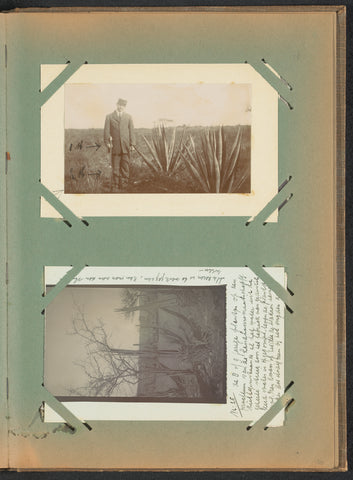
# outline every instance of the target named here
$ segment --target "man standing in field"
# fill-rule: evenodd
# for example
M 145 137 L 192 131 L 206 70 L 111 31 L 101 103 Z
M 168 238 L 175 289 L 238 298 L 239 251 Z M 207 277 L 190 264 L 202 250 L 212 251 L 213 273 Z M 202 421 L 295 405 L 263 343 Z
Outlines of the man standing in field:
M 126 190 L 129 181 L 130 159 L 130 154 L 135 144 L 135 137 L 132 117 L 125 112 L 127 101 L 120 98 L 117 103 L 117 107 L 115 111 L 106 116 L 104 131 L 104 142 L 107 147 L 109 152 L 111 151 L 112 171 L 112 192 L 117 192 Z

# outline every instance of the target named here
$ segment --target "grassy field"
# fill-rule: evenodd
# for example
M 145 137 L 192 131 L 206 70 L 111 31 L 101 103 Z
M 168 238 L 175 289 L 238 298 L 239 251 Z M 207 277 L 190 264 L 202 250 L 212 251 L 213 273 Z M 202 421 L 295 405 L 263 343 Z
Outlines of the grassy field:
M 66 129 L 65 134 L 65 193 L 110 193 L 111 185 L 111 157 L 103 142 L 103 129 Z M 203 191 L 199 184 L 193 177 L 183 161 L 177 171 L 172 174 L 157 173 L 152 170 L 135 150 L 131 153 L 130 164 L 130 179 L 126 193 L 202 193 Z M 245 179 L 241 185 L 234 193 L 250 193 L 251 189 L 250 180 L 251 126 L 242 126 L 243 132 L 235 175 Z M 152 129 L 136 129 L 136 148 L 147 157 L 152 158 L 143 136 L 151 141 Z M 205 127 L 188 127 L 186 131 L 186 137 L 193 137 L 197 151 L 201 151 L 201 134 L 205 131 Z M 237 127 L 225 126 L 226 141 L 229 145 L 233 142 L 236 135 Z M 178 142 L 184 128 L 176 127 L 176 142 Z M 172 136 L 172 128 L 166 128 L 168 142 Z

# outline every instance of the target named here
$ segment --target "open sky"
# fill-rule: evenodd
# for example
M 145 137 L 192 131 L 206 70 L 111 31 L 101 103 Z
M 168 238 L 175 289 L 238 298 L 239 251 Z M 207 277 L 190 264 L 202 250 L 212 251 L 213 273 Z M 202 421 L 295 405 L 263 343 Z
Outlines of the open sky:
M 251 124 L 251 86 L 246 84 L 212 84 L 199 83 L 195 84 L 65 84 L 65 128 L 87 129 L 92 128 L 103 128 L 106 115 L 114 110 L 118 99 L 122 98 L 128 101 L 126 111 L 132 115 L 134 122 L 135 128 L 151 128 L 162 119 L 171 121 L 165 125 L 176 126 L 180 125 L 199 126 Z
M 73 317 L 78 314 L 78 308 L 84 312 L 85 318 L 89 325 L 97 324 L 97 319 L 101 319 L 109 336 L 110 345 L 116 348 L 138 349 L 133 344 L 139 343 L 138 313 L 127 319 L 123 313 L 115 312 L 114 309 L 123 307 L 121 297 L 123 289 L 115 287 L 105 287 L 104 288 L 94 287 L 67 287 L 62 290 L 49 305 L 46 311 L 45 346 L 44 368 L 45 372 L 45 385 L 52 394 L 60 396 L 69 395 L 68 388 L 75 388 L 82 387 L 86 382 L 86 377 L 83 371 L 75 362 L 83 362 L 86 355 L 84 341 L 80 336 L 71 334 L 73 330 Z

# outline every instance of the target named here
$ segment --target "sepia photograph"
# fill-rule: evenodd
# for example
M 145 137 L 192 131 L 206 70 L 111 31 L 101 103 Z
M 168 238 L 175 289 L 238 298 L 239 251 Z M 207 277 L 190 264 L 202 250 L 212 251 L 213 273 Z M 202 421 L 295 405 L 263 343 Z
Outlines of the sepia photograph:
M 200 82 L 196 84 L 69 84 L 65 86 L 65 193 L 91 194 L 102 193 L 251 193 L 251 85 L 230 83 L 218 84 L 207 84 Z
M 176 286 L 131 286 L 67 286 L 55 299 L 46 310 L 44 377 L 45 387 L 61 401 L 93 401 L 152 402 L 226 403 L 226 335 L 225 286 L 180 287 Z
M 145 216 L 255 216 L 278 192 L 278 93 L 250 64 L 84 64 L 41 106 L 41 182 L 61 202 L 77 216 L 122 216 L 126 217 Z M 41 88 L 45 89 L 66 70 L 67 65 L 43 64 L 41 68 Z M 61 214 L 44 199 L 41 203 L 41 216 L 58 218 Z M 277 222 L 277 212 L 273 212 L 267 221 Z

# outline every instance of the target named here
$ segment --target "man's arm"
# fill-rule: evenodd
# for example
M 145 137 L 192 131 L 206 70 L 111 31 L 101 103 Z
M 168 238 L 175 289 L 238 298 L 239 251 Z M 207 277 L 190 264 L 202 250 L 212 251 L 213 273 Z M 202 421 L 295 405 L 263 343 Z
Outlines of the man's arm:
M 134 128 L 132 117 L 130 115 L 129 122 L 129 129 L 130 143 L 130 147 L 133 146 L 135 146 L 136 142 Z
M 107 115 L 105 120 L 104 131 L 104 142 L 108 149 L 111 145 L 110 124 L 110 119 L 109 115 Z

